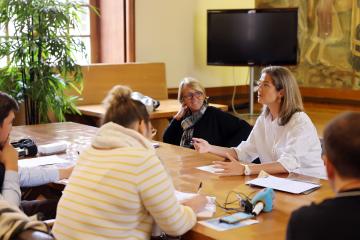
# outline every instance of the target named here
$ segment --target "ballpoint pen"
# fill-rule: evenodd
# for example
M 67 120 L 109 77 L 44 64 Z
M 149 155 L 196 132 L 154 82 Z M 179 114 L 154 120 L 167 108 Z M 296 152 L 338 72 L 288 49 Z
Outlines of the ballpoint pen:
M 197 193 L 199 194 L 201 190 L 202 186 L 202 182 L 201 181 L 198 187 Z

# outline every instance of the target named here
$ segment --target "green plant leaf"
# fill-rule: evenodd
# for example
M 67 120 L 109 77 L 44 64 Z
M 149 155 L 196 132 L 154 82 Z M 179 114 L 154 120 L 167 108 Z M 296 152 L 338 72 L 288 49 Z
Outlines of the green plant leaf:
M 73 1 L 45 0 L 0 0 L 0 26 L 6 26 L 13 23 L 14 35 L 0 39 L 0 58 L 8 58 L 6 67 L 0 69 L 0 90 L 9 93 L 19 101 L 25 103 L 27 124 L 32 124 L 48 121 L 48 112 L 52 111 L 59 121 L 65 121 L 65 113 L 71 113 L 81 114 L 76 107 L 76 102 L 80 99 L 76 96 L 68 96 L 63 93 L 69 89 L 73 89 L 80 95 L 83 87 L 81 67 L 76 64 L 74 57 L 75 52 L 85 53 L 85 45 L 69 35 L 71 29 L 79 29 L 81 5 Z M 98 10 L 90 5 L 90 10 L 98 14 Z

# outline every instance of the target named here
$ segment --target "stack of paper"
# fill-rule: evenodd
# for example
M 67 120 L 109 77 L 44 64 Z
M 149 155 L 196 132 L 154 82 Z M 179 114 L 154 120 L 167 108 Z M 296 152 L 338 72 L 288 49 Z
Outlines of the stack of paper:
M 222 169 L 213 167 L 216 165 L 206 165 L 204 166 L 196 167 L 197 169 L 208 172 L 216 174 L 218 172 L 220 172 L 224 170 Z
M 266 177 L 262 177 L 251 180 L 246 182 L 246 184 L 264 187 L 273 188 L 273 189 L 291 193 L 295 194 L 306 193 L 307 193 L 320 187 L 320 184 L 309 183 L 307 182 L 296 181 L 284 178 L 281 178 L 272 176 L 268 176 Z

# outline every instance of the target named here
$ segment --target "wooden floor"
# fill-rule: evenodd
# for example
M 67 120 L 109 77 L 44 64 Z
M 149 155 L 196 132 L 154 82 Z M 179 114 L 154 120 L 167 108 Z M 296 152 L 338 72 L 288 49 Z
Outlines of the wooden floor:
M 317 129 L 318 135 L 322 137 L 324 129 L 326 125 L 331 119 L 340 114 L 347 111 L 353 111 L 360 112 L 360 106 L 354 106 L 334 104 L 307 103 L 304 103 L 305 111 L 309 116 L 312 120 Z M 240 117 L 247 121 L 253 125 L 257 118 L 260 111 L 261 106 L 257 104 L 255 107 L 255 112 L 258 113 L 252 116 L 248 114 L 240 114 Z M 231 109 L 228 110 L 231 111 Z

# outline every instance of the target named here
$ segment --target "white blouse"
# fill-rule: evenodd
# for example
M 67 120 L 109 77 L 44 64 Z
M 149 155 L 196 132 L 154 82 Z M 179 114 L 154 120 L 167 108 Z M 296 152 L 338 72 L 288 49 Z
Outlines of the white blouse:
M 293 172 L 320 178 L 326 178 L 325 166 L 321 156 L 321 145 L 315 127 L 306 113 L 302 112 L 298 112 L 293 115 L 288 123 L 284 126 L 278 126 L 277 119 L 271 120 L 270 113 L 266 118 L 264 114 L 259 116 L 251 133 L 246 141 L 241 142 L 239 146 L 234 148 L 240 161 L 249 163 L 259 156 L 261 163 L 265 163 L 279 161 L 288 172 Z

